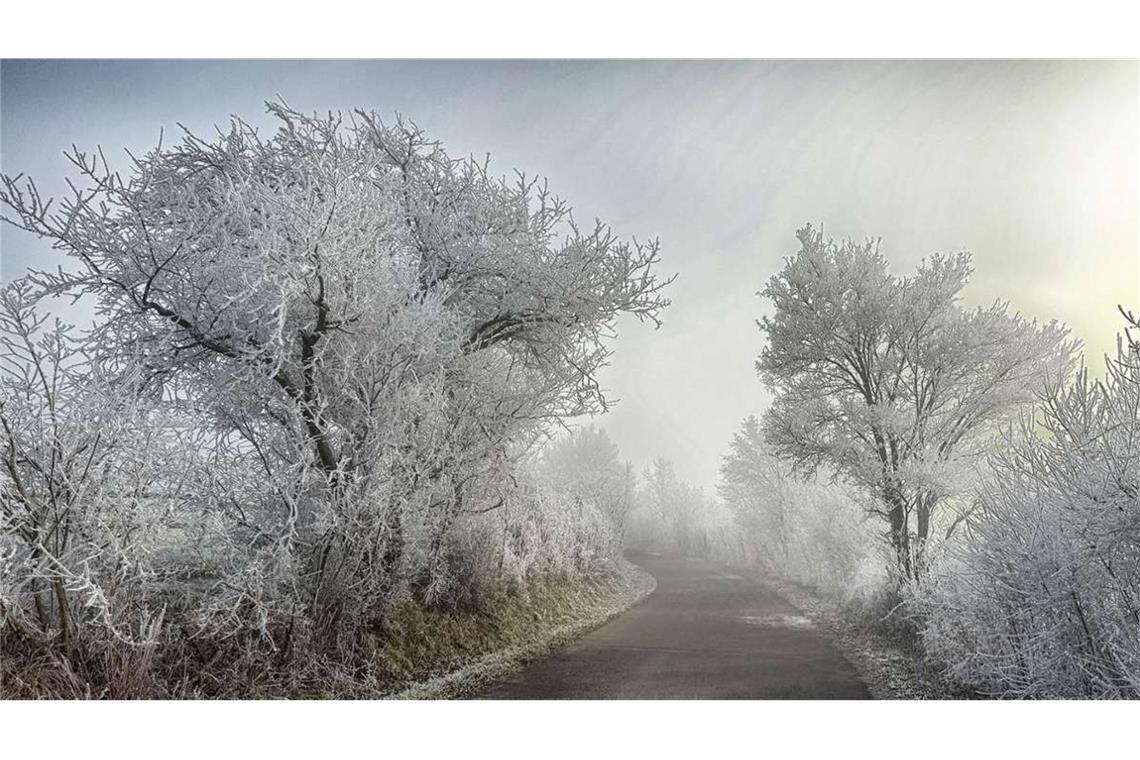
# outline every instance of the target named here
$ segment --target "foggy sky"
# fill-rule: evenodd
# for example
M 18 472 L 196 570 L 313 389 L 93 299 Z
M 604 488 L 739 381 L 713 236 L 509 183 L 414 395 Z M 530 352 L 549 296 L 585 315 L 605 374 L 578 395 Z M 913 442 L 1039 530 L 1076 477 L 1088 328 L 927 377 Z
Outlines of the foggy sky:
M 965 296 L 976 305 L 1003 299 L 1028 317 L 1065 320 L 1085 342 L 1091 365 L 1115 346 L 1118 303 L 1140 308 L 1140 221 L 1138 217 L 1138 68 L 1135 62 L 855 62 L 167 61 L 4 61 L 0 66 L 0 162 L 5 172 L 34 175 L 45 194 L 62 192 L 66 147 L 145 150 L 155 145 L 160 125 L 173 137 L 177 121 L 202 134 L 234 113 L 269 125 L 261 103 L 279 94 L 298 110 L 368 108 L 409 116 L 455 155 L 492 153 L 492 166 L 504 173 L 516 168 L 548 177 L 552 189 L 573 204 L 577 219 L 602 218 L 623 235 L 661 238 L 665 271 L 679 273 L 661 330 L 622 322 L 614 360 L 601 379 L 620 401 L 600 422 L 639 469 L 658 454 L 674 460 L 681 475 L 711 490 L 728 440 L 744 416 L 761 412 L 768 401 L 752 367 L 762 339 L 754 323 L 765 307 L 756 292 L 795 249 L 794 230 L 810 220 L 835 237 L 882 237 L 884 252 L 900 274 L 933 252 L 972 251 L 977 269 Z M 45 243 L 5 226 L 0 232 L 0 277 L 9 281 L 30 265 L 53 268 L 59 260 Z

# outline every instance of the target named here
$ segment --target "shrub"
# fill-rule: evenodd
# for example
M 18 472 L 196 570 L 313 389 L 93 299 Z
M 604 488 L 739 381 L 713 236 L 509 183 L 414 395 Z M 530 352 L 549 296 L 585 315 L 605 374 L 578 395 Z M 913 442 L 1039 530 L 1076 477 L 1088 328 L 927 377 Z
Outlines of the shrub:
M 925 620 L 922 636 L 928 654 L 956 680 L 981 691 L 1004 697 L 1140 697 L 1140 358 L 1140 347 L 1122 342 L 1116 360 L 1109 360 L 1105 380 L 1094 380 L 1084 370 L 1069 389 L 1054 388 L 1044 396 L 1039 418 L 1025 420 L 1017 435 L 1008 435 L 1006 451 L 993 459 L 993 474 L 980 496 L 984 511 L 966 538 L 949 553 L 914 604 Z

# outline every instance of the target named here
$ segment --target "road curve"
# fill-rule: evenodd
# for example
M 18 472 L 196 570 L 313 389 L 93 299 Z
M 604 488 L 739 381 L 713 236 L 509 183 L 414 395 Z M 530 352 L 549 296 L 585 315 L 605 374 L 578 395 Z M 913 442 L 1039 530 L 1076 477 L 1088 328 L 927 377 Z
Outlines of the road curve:
M 853 668 L 803 614 L 773 592 L 719 564 L 708 561 L 643 555 L 635 560 L 657 579 L 657 589 L 643 603 L 579 640 L 476 695 L 476 699 L 867 699 L 870 695 Z

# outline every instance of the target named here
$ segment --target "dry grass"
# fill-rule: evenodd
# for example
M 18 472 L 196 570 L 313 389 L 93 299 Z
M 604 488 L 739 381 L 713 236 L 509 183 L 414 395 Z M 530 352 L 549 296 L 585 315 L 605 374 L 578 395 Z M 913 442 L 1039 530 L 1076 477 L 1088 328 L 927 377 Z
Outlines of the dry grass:
M 145 650 L 94 642 L 65 656 L 57 648 L 22 636 L 7 628 L 0 635 L 0 697 L 7 699 L 311 699 L 457 696 L 570 638 L 578 636 L 638 602 L 652 590 L 652 577 L 627 564 L 617 571 L 598 575 L 546 577 L 521 586 L 500 585 L 487 590 L 477 608 L 436 610 L 409 603 L 392 610 L 348 652 L 322 653 L 299 632 L 296 646 L 288 656 L 240 646 L 238 642 L 204 642 L 168 631 L 163 644 Z

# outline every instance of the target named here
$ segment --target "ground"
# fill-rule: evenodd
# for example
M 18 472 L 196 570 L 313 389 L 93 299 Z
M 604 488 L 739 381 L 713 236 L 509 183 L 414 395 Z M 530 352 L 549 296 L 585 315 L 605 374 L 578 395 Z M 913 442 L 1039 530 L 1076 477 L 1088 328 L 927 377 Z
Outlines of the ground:
M 856 667 L 875 699 L 976 699 L 985 697 L 948 681 L 934 668 L 927 663 L 917 642 L 894 626 L 886 625 L 867 610 L 817 592 L 806 586 L 775 576 L 763 575 L 758 580 L 804 611 Z
M 703 560 L 642 555 L 635 560 L 658 580 L 656 590 L 638 606 L 568 646 L 477 693 L 479 699 L 862 699 L 872 696 L 856 670 L 808 618 L 772 590 L 720 564 Z

